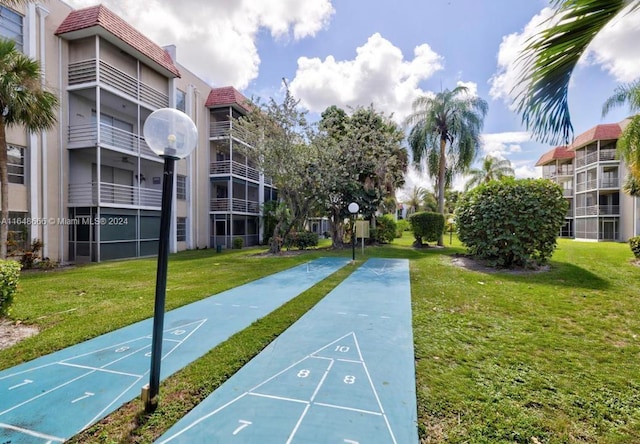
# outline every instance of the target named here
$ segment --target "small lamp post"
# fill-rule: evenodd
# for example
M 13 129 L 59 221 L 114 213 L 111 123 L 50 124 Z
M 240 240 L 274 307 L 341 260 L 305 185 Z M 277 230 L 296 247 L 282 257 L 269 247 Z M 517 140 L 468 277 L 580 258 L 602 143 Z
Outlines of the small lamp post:
M 189 117 L 181 111 L 170 108 L 164 108 L 155 111 L 146 119 L 143 130 L 144 137 L 151 150 L 164 159 L 164 166 L 160 224 L 159 245 L 156 282 L 151 357 L 150 377 L 149 384 L 142 388 L 142 399 L 145 405 L 145 412 L 153 412 L 159 403 L 157 397 L 159 389 L 162 352 L 163 332 L 169 241 L 171 208 L 175 161 L 185 157 L 195 148 L 197 141 L 197 130 L 195 125 Z
M 355 238 L 356 234 L 355 223 L 356 222 L 355 215 L 358 213 L 359 209 L 359 205 L 355 202 L 353 202 L 348 205 L 348 209 L 351 214 L 352 214 L 353 218 L 352 237 L 351 235 L 352 245 L 352 260 L 355 261 Z

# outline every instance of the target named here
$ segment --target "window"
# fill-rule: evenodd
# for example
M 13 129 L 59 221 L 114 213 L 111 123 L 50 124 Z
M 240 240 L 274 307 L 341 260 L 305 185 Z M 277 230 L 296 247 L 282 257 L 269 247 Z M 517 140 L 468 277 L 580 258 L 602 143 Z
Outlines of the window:
M 25 178 L 24 157 L 25 149 L 24 147 L 8 144 L 7 147 L 8 160 L 7 162 L 9 183 L 21 184 L 25 184 Z
M 186 241 L 186 222 L 187 218 L 183 217 L 178 217 L 177 219 L 176 230 L 176 239 L 178 242 L 182 242 Z
M 28 218 L 28 213 L 18 212 L 9 212 L 8 216 L 10 223 L 8 224 L 7 253 L 10 256 L 16 254 L 20 254 L 20 252 L 26 250 L 28 246 L 28 233 L 29 225 L 26 223 L 18 223 L 20 219 L 25 220 Z
M 186 96 L 185 92 L 178 89 L 176 89 L 176 109 L 177 109 L 183 112 L 186 112 Z
M 16 43 L 16 47 L 19 51 L 23 51 L 23 17 L 5 6 L 0 6 L 0 38 L 12 40 Z
M 176 186 L 176 193 L 177 199 L 183 200 L 187 200 L 186 181 L 186 176 L 182 175 L 177 175 Z

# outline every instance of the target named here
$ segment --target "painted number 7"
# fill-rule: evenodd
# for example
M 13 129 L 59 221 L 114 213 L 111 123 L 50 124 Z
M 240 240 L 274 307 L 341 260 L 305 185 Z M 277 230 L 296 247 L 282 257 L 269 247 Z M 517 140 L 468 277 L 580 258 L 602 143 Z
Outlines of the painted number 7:
M 238 434 L 241 430 L 247 427 L 253 423 L 250 421 L 243 420 L 239 420 L 240 426 L 239 426 L 233 431 L 233 435 L 234 435 Z

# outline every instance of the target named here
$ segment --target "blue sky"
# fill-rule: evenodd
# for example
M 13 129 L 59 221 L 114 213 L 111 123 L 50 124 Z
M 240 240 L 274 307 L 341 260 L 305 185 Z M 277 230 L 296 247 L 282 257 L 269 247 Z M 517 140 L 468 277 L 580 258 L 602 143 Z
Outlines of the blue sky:
M 491 154 L 509 159 L 514 165 L 518 177 L 536 177 L 540 171 L 533 166 L 539 157 L 552 147 L 531 140 L 520 123 L 520 117 L 510 107 L 512 100 L 508 93 L 515 85 L 514 63 L 524 40 L 535 31 L 537 25 L 553 15 L 548 2 L 541 0 L 399 0 L 394 2 L 374 0 L 180 0 L 149 0 L 138 2 L 123 0 L 102 0 L 104 4 L 160 45 L 176 44 L 179 62 L 214 86 L 232 85 L 248 96 L 281 97 L 281 78 L 286 78 L 294 93 L 314 116 L 331 103 L 342 107 L 371 105 L 400 121 L 411 111 L 411 103 L 418 96 L 452 88 L 462 82 L 489 103 L 480 156 Z M 594 43 L 574 75 L 570 90 L 570 106 L 575 133 L 580 133 L 599 123 L 621 121 L 628 111 L 620 108 L 601 119 L 601 105 L 618 84 L 635 80 L 640 72 L 640 14 L 636 12 L 611 25 Z M 407 178 L 408 186 L 429 185 L 429 181 L 413 171 Z M 66 0 L 71 6 L 79 8 L 96 4 L 91 0 Z

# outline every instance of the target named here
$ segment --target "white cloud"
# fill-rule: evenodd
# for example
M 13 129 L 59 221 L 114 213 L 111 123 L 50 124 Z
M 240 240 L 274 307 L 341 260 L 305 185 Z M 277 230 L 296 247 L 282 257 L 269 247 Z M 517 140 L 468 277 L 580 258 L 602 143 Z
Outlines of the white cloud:
M 462 86 L 467 88 L 468 90 L 468 94 L 472 96 L 478 96 L 478 92 L 477 83 L 473 82 L 468 82 L 458 81 L 456 86 Z
M 405 179 L 405 183 L 404 187 L 398 190 L 396 194 L 398 201 L 403 202 L 408 201 L 415 186 L 416 187 L 421 187 L 427 189 L 433 189 L 433 182 L 424 172 L 412 165 L 410 165 L 404 177 Z
M 549 25 L 549 20 L 554 14 L 553 8 L 544 8 L 539 14 L 535 15 L 525 27 L 521 33 L 513 33 L 503 37 L 497 57 L 497 71 L 490 80 L 490 96 L 494 99 L 502 99 L 513 109 L 513 99 L 518 93 L 519 81 L 521 74 L 522 61 L 519 61 L 522 50 L 526 47 L 528 40 L 534 36 L 545 26 Z
M 640 71 L 640 46 L 638 42 L 640 38 L 640 11 L 627 14 L 623 13 L 607 25 L 596 37 L 590 46 L 585 59 L 587 64 L 595 64 L 600 65 L 619 82 L 630 82 L 638 78 Z
M 483 153 L 483 156 L 490 155 L 494 157 L 503 159 L 507 158 L 508 154 L 518 153 L 522 152 L 521 143 L 530 142 L 531 138 L 530 134 L 526 132 L 505 132 L 501 133 L 490 133 L 481 135 L 481 148 Z
M 142 2 L 133 2 L 126 0 L 102 0 L 103 4 L 159 45 L 176 44 L 178 61 L 215 86 L 232 85 L 239 89 L 244 89 L 257 77 L 260 63 L 256 42 L 259 31 L 266 28 L 274 38 L 283 39 L 289 38 L 298 39 L 312 36 L 325 27 L 335 11 L 330 0 L 262 0 L 258 2 L 249 0 L 149 0 Z M 79 8 L 95 5 L 95 0 L 67 0 L 72 7 Z
M 324 59 L 302 57 L 298 59 L 298 66 L 295 77 L 290 84 L 292 93 L 301 100 L 302 105 L 314 112 L 320 112 L 330 105 L 336 105 L 343 108 L 369 105 L 373 103 L 376 108 L 389 114 L 393 113 L 396 121 L 402 121 L 411 111 L 411 104 L 416 97 L 425 94 L 418 86 L 419 82 L 428 78 L 443 67 L 443 59 L 426 44 L 419 45 L 414 50 L 413 60 L 405 60 L 401 50 L 376 32 L 369 38 L 365 44 L 357 48 L 355 58 L 351 60 L 336 60 L 331 54 Z
M 533 166 L 534 162 L 535 161 L 527 160 L 518 161 L 512 162 L 514 169 L 515 177 L 519 179 L 528 178 L 540 178 L 542 177 L 540 169 Z

